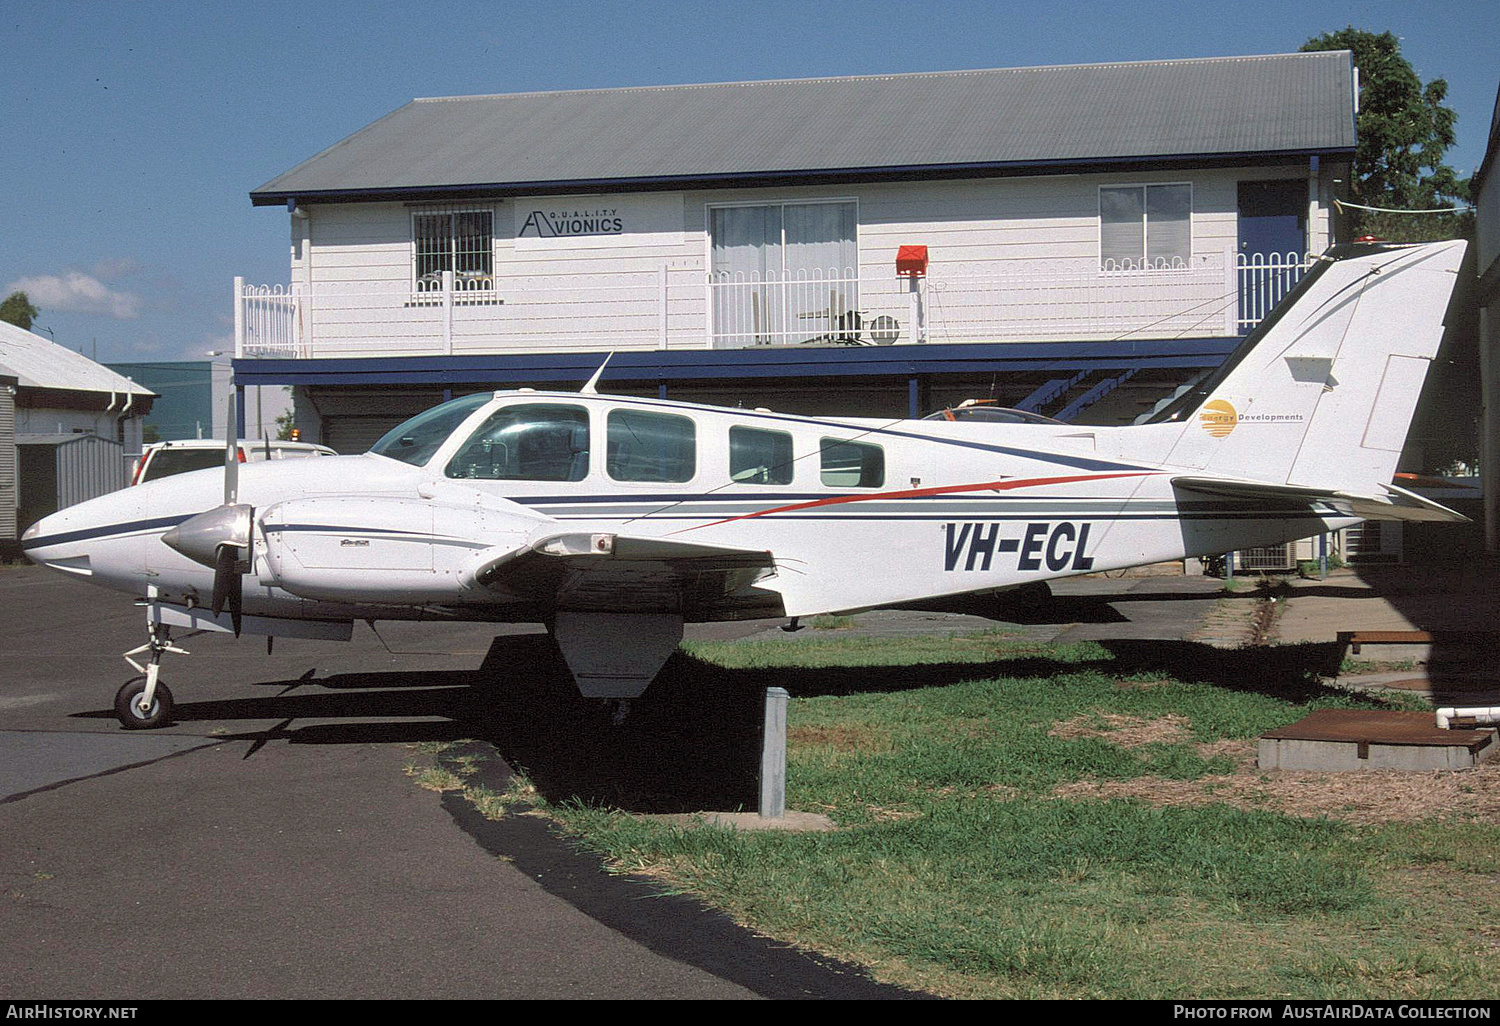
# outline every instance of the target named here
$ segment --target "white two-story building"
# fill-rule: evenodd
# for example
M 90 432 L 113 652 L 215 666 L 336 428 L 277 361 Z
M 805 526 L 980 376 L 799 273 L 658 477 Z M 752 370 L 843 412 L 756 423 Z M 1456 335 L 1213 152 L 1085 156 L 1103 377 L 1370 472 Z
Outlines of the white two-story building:
M 404 417 L 449 395 L 489 388 L 580 384 L 613 352 L 600 388 L 798 411 L 901 416 L 979 396 L 1065 419 L 1126 420 L 1219 361 L 1295 280 L 1307 257 L 1334 241 L 1333 200 L 1342 190 L 1355 144 L 1356 79 L 1349 52 L 481 96 L 415 100 L 252 192 L 252 202 L 289 211 L 290 280 L 267 286 L 236 282 L 236 384 L 293 384 L 303 436 L 354 451 Z

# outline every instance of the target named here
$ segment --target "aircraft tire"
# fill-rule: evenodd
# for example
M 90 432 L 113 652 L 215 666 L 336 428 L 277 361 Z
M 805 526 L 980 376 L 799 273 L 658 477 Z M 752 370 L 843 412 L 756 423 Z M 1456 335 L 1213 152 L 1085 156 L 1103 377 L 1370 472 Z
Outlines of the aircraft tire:
M 128 681 L 117 692 L 114 705 L 116 715 L 124 729 L 152 729 L 164 726 L 170 722 L 173 703 L 171 692 L 162 681 L 158 681 L 150 710 L 143 714 L 136 699 L 145 691 L 146 679 L 143 674 Z

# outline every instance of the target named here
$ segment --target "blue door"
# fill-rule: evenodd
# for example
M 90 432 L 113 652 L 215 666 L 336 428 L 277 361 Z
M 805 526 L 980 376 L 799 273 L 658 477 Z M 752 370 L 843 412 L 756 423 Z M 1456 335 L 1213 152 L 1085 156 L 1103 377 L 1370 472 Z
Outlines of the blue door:
M 1301 277 L 1301 266 L 1288 266 L 1298 260 L 1307 248 L 1307 183 L 1300 179 L 1239 182 L 1238 187 L 1238 248 L 1242 266 L 1239 276 L 1239 326 L 1242 334 L 1261 321 Z

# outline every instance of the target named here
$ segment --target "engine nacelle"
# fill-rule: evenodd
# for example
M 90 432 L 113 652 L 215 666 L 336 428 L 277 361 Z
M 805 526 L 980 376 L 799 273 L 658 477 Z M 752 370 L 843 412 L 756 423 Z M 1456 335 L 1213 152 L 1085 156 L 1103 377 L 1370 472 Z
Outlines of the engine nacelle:
M 448 504 L 417 498 L 350 496 L 291 499 L 266 508 L 260 519 L 257 541 L 261 582 L 311 600 L 381 605 L 461 604 L 467 595 L 493 603 L 495 593 L 471 591 L 473 565 L 522 546 L 533 531 L 550 522 L 517 506 L 512 510 Z

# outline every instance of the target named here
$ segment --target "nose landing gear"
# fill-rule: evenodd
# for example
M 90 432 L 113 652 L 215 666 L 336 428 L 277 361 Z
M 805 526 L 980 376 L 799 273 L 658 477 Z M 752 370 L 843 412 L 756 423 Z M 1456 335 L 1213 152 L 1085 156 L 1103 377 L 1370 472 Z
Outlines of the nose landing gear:
M 124 729 L 151 729 L 167 725 L 171 720 L 173 700 L 170 690 L 159 679 L 160 660 L 166 652 L 188 655 L 188 651 L 171 644 L 170 625 L 148 621 L 149 642 L 126 653 L 123 658 L 142 674 L 127 681 L 116 694 L 114 705 L 116 715 Z M 132 657 L 148 650 L 150 654 L 148 664 L 142 665 Z

